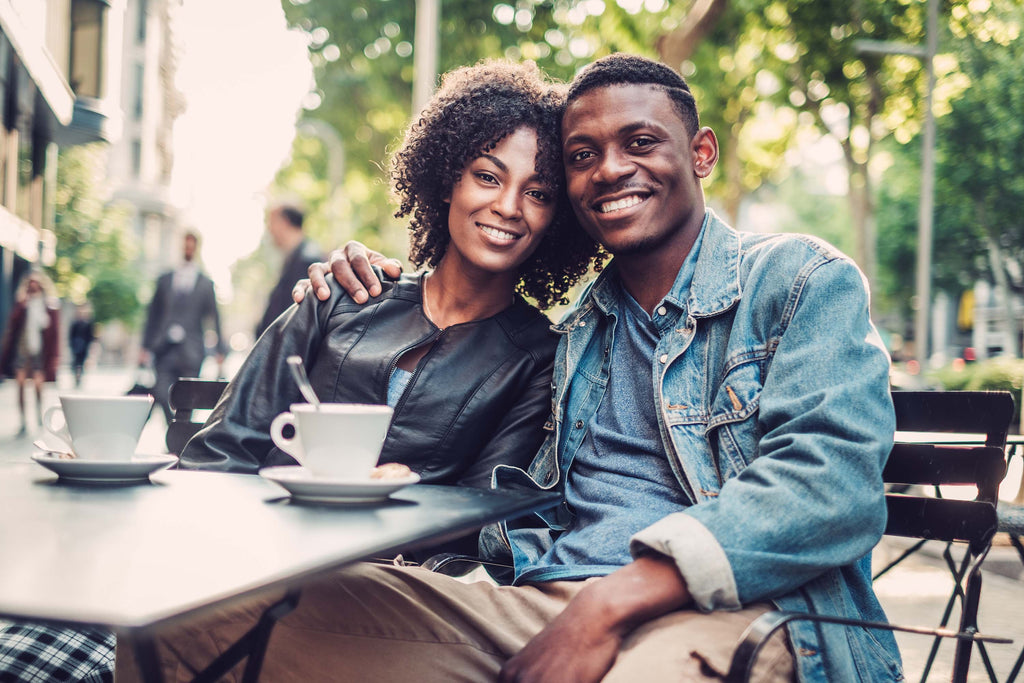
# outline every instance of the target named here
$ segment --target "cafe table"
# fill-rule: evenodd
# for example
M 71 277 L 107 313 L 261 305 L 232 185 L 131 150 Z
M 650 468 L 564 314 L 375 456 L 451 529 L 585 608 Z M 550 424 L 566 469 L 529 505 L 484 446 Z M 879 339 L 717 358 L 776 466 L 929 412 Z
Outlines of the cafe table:
M 257 593 L 283 589 L 287 597 L 268 611 L 261 631 L 252 636 L 247 675 L 255 681 L 273 620 L 294 608 L 303 582 L 358 560 L 386 556 L 391 551 L 435 544 L 492 523 L 549 507 L 559 498 L 553 493 L 503 492 L 448 486 L 412 485 L 374 503 L 338 505 L 296 503 L 283 489 L 259 476 L 173 470 L 156 473 L 144 482 L 126 485 L 68 483 L 34 463 L 0 464 L 0 618 L 75 626 L 101 626 L 132 639 L 146 680 L 160 681 L 151 639 L 162 627 Z

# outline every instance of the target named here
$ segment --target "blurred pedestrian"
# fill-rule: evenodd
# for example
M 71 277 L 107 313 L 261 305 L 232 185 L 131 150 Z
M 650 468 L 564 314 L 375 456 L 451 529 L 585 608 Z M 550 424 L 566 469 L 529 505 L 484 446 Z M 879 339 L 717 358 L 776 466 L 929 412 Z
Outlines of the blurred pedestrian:
M 42 271 L 32 270 L 21 281 L 15 295 L 15 306 L 8 319 L 0 359 L 0 367 L 5 375 L 15 377 L 18 388 L 18 402 L 20 414 L 19 437 L 27 434 L 25 383 L 31 377 L 35 387 L 36 403 L 36 422 L 41 425 L 43 383 L 55 381 L 58 357 L 59 305 L 52 282 Z
M 270 294 L 265 311 L 255 330 L 255 337 L 258 338 L 277 317 L 292 304 L 291 292 L 295 282 L 306 277 L 308 265 L 324 260 L 323 250 L 303 234 L 304 213 L 297 206 L 286 203 L 281 203 L 272 207 L 267 215 L 267 231 L 276 248 L 285 255 L 285 260 L 277 283 Z
M 167 423 L 171 421 L 172 411 L 167 400 L 170 387 L 179 377 L 198 377 L 206 352 L 203 327 L 208 326 L 216 335 L 215 357 L 222 373 L 225 347 L 222 336 L 213 280 L 201 272 L 197 263 L 198 235 L 189 231 L 184 237 L 183 262 L 175 269 L 164 273 L 158 278 L 154 294 L 148 308 L 139 361 L 141 365 L 153 364 L 155 372 L 154 397 L 163 410 Z
M 94 331 L 94 324 L 91 306 L 87 303 L 77 305 L 74 319 L 69 329 L 69 345 L 72 355 L 72 370 L 74 378 L 75 387 L 80 389 L 84 367 L 90 347 L 95 338 Z

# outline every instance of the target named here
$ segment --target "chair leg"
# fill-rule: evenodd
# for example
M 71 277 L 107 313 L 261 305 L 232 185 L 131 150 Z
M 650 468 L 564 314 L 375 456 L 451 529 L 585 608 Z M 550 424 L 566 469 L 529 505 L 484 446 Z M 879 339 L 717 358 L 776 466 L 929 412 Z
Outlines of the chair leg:
M 982 579 L 980 572 L 969 579 L 965 597 L 962 603 L 961 632 L 977 633 L 977 615 Z M 966 683 L 970 664 L 973 641 L 969 640 L 959 640 L 956 644 L 954 662 L 953 683 Z
M 1018 657 L 1006 680 L 1006 683 L 1014 683 L 1024 664 L 1024 648 L 1022 648 Z M 1024 564 L 1024 546 L 1021 542 L 1020 537 L 1012 534 L 1008 538 L 1017 551 L 1020 557 L 1022 564 Z
M 953 544 L 949 543 L 943 553 L 943 556 L 954 580 L 954 589 L 947 603 L 939 627 L 946 627 L 949 622 L 953 608 L 958 598 L 964 605 L 964 592 L 962 586 L 962 582 L 970 564 L 970 553 L 966 553 L 958 569 L 950 550 Z M 921 682 L 926 682 L 938 653 L 942 638 L 936 638 L 931 648 L 922 673 Z
M 1014 683 L 1024 663 L 1024 650 L 1023 648 L 1006 680 L 1006 683 Z

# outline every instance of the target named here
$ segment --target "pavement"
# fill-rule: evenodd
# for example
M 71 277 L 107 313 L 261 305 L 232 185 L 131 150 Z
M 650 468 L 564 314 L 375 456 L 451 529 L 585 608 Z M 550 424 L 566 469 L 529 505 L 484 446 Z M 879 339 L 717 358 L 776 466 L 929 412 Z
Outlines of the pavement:
M 998 680 L 1004 682 L 1024 644 L 1024 568 L 1014 548 L 997 536 L 993 549 L 985 563 L 979 623 L 982 632 L 1014 639 L 1013 645 L 991 645 L 987 648 Z M 930 626 L 938 623 L 953 585 L 941 556 L 942 544 L 931 543 L 925 546 L 924 552 L 917 553 L 875 583 L 875 589 L 892 623 Z M 44 436 L 42 428 L 34 428 L 34 395 L 29 392 L 29 434 L 21 437 L 16 435 L 19 425 L 16 384 L 11 380 L 0 381 L 0 463 L 30 461 L 33 439 Z M 48 384 L 44 390 L 43 408 L 58 404 L 58 394 L 62 392 L 115 395 L 122 394 L 136 381 L 132 368 L 100 365 L 87 368 L 80 388 L 76 389 L 66 367 L 59 373 L 56 385 Z M 927 636 L 897 634 L 904 662 L 907 681 L 918 681 L 933 640 Z M 138 451 L 144 453 L 165 452 L 163 439 L 166 426 L 160 409 L 155 409 L 142 434 Z M 927 681 L 949 681 L 953 654 L 952 641 L 942 640 L 939 657 Z M 1015 495 L 1022 473 L 1021 458 L 1014 458 L 1001 491 L 1001 497 L 1008 500 Z M 903 545 L 900 541 L 886 538 L 875 551 L 876 565 L 898 553 Z M 974 654 L 969 681 L 989 681 L 979 656 Z M 229 357 L 228 367 L 238 367 Z

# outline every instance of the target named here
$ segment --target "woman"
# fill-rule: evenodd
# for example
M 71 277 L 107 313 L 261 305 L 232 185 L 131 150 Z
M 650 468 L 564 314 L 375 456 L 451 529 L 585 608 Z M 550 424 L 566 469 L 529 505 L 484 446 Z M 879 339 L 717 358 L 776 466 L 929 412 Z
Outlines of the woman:
M 496 463 L 527 465 L 541 442 L 542 426 L 549 413 L 551 364 L 556 341 L 546 318 L 522 298 L 526 294 L 544 308 L 561 300 L 568 288 L 590 267 L 598 248 L 578 229 L 563 197 L 563 181 L 557 132 L 560 96 L 542 80 L 535 66 L 486 63 L 446 74 L 440 89 L 410 129 L 392 161 L 391 178 L 400 204 L 396 216 L 410 216 L 411 262 L 433 269 L 386 282 L 383 292 L 367 304 L 355 304 L 335 283 L 328 301 L 309 300 L 284 312 L 261 337 L 200 432 L 182 449 L 181 467 L 250 473 L 269 465 L 296 464 L 292 458 L 275 447 L 269 436 L 269 423 L 292 403 L 303 401 L 284 360 L 291 355 L 302 355 L 319 398 L 326 402 L 387 403 L 396 409 L 380 461 L 404 463 L 428 482 L 489 487 L 491 471 Z
M 392 162 L 391 179 L 400 204 L 396 217 L 410 216 L 411 262 L 434 269 L 386 282 L 382 293 L 367 304 L 357 305 L 332 282 L 332 297 L 320 303 L 314 296 L 284 312 L 259 339 L 205 424 L 181 453 L 181 468 L 252 472 L 269 465 L 296 464 L 292 458 L 275 448 L 268 434 L 271 419 L 302 399 L 285 365 L 288 355 L 301 354 L 321 401 L 387 403 L 396 409 L 380 462 L 402 462 L 421 475 L 423 481 L 489 487 L 491 469 L 498 462 L 526 466 L 539 446 L 550 407 L 550 374 L 556 341 L 546 318 L 522 298 L 527 295 L 544 308 L 562 301 L 569 287 L 589 269 L 599 249 L 578 227 L 564 198 L 558 131 L 561 94 L 543 81 L 536 66 L 491 62 L 447 73 L 437 93 L 408 131 Z M 0 653 L 32 640 L 38 666 L 59 680 L 87 680 L 56 665 L 63 644 L 75 642 L 76 649 L 89 653 L 88 680 L 109 680 L 114 635 L 12 624 L 14 644 L 5 646 L 0 632 Z
M 5 374 L 14 376 L 18 387 L 18 402 L 20 414 L 19 436 L 24 436 L 27 432 L 25 385 L 30 376 L 35 387 L 37 424 L 41 424 L 42 391 L 44 382 L 55 382 L 58 357 L 59 306 L 51 280 L 41 271 L 34 270 L 26 275 L 16 291 L 14 308 L 9 317 L 2 351 L 0 355 L 0 366 Z

